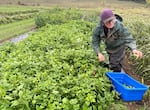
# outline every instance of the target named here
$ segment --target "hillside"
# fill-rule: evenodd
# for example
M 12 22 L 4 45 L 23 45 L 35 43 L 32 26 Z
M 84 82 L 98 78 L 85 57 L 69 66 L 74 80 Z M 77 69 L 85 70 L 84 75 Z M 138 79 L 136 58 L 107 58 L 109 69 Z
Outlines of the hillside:
M 126 2 L 128 1 L 116 0 L 91 0 L 93 1 L 89 0 L 0 0 L 0 4 L 12 4 L 27 5 L 32 5 L 37 6 L 41 5 L 54 6 L 60 6 L 67 7 L 65 6 L 70 7 L 70 6 L 73 7 L 78 7 L 89 8 L 93 8 L 98 7 L 104 5 L 112 6 L 113 4 L 113 6 L 122 7 L 129 7 L 144 6 L 143 4 L 130 1 Z

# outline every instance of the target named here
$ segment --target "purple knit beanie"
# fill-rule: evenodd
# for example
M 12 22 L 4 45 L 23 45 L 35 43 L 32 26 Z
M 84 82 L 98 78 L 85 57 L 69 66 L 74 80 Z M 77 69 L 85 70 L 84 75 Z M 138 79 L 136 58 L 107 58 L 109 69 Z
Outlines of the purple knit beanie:
M 101 17 L 101 21 L 104 23 L 105 23 L 114 18 L 114 14 L 113 14 L 112 10 L 108 9 L 104 9 L 101 14 L 100 17 Z

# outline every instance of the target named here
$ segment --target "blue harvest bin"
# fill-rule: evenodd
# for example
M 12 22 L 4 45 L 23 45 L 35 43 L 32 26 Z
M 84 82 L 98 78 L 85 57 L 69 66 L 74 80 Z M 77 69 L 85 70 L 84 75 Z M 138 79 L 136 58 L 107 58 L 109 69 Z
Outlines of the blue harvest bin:
M 115 90 L 120 94 L 122 100 L 125 101 L 141 101 L 145 92 L 148 90 L 148 86 L 145 85 L 139 82 L 131 77 L 125 73 L 117 72 L 107 72 L 106 74 L 107 76 L 111 81 L 113 85 Z

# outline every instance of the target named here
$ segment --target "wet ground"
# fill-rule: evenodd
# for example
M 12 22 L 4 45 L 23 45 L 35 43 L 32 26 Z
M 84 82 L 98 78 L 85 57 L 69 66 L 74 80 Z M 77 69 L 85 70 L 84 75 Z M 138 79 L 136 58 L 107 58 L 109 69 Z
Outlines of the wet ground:
M 35 30 L 37 29 L 35 29 L 31 30 L 31 31 L 18 36 L 10 38 L 5 38 L 7 39 L 0 40 L 0 44 L 2 44 L 7 41 L 9 41 L 13 43 L 15 43 L 21 41 L 25 39 L 31 34 L 37 31 Z
M 10 39 L 10 42 L 14 42 L 12 43 L 18 42 L 28 37 L 29 34 L 27 33 L 24 34 L 17 37 L 13 38 Z

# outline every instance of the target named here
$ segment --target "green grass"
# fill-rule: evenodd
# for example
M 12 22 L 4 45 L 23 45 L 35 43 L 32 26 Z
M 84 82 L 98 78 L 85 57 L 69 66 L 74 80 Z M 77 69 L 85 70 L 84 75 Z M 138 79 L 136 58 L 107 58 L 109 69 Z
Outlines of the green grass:
M 11 23 L 7 24 L 0 24 L 0 42 L 2 42 L 9 38 L 18 36 L 19 35 L 29 31 L 35 26 L 34 17 L 26 19 L 19 21 L 21 20 L 15 20 L 11 19 L 13 20 Z M 6 16 L 6 21 L 10 20 L 7 17 L 7 13 L 8 15 L 8 17 L 18 16 L 19 17 L 24 14 L 26 15 L 31 13 L 35 13 L 35 14 L 41 11 L 42 11 L 49 9 L 49 7 L 36 6 L 32 7 L 30 6 L 26 6 L 10 5 L 0 5 L 0 17 L 5 18 Z
M 24 12 L 29 11 L 35 9 L 35 6 L 34 8 L 30 6 L 13 6 L 15 5 L 12 6 L 8 5 L 10 6 L 5 5 L 1 5 L 0 8 L 0 13 L 10 13 L 21 12 L 19 11 Z
M 2 41 L 2 40 L 10 38 L 21 34 L 29 31 L 35 26 L 34 19 L 32 18 L 33 19 L 28 19 L 21 21 L 19 21 L 4 25 L 0 25 L 0 41 Z

